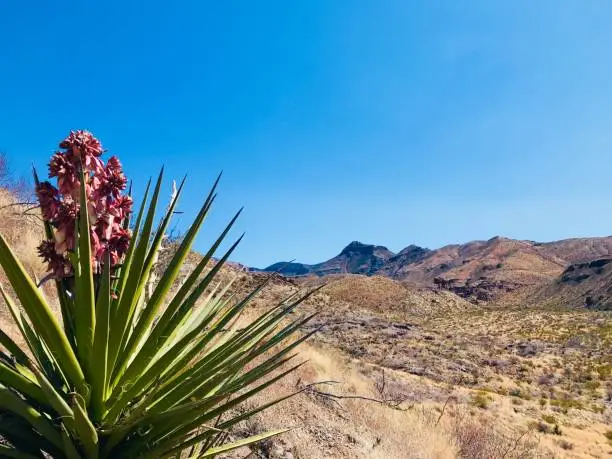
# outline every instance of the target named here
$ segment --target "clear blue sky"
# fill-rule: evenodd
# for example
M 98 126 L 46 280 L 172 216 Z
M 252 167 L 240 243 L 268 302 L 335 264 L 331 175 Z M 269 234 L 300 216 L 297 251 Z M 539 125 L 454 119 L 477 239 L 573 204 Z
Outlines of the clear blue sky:
M 9 155 L 16 170 L 25 174 L 32 161 L 42 169 L 56 144 L 70 129 L 91 129 L 112 153 L 119 155 L 138 187 L 164 163 L 171 177 L 189 174 L 180 225 L 187 224 L 218 171 L 225 170 L 217 206 L 197 244 L 203 249 L 237 207 L 247 208 L 233 236 L 248 232 L 234 259 L 256 267 L 287 259 L 313 263 L 334 256 L 351 240 L 382 244 L 395 251 L 413 243 L 433 248 L 449 243 L 501 236 L 540 240 L 612 234 L 612 28 L 612 1 L 444 1 L 368 0 L 131 2 L 83 0 L 79 1 L 4 1 L 0 11 L 0 149 Z

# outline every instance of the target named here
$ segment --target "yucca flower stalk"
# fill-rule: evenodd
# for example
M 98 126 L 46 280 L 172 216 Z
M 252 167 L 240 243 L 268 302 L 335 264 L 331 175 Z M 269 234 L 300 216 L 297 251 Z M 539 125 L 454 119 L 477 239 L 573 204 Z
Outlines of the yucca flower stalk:
M 57 186 L 35 179 L 47 237 L 38 249 L 56 282 L 61 318 L 57 318 L 45 297 L 0 234 L 0 262 L 16 298 L 1 284 L 0 292 L 28 349 L 23 349 L 3 330 L 0 334 L 0 458 L 34 458 L 101 459 L 209 457 L 276 435 L 284 429 L 230 442 L 232 426 L 295 394 L 289 394 L 262 406 L 244 411 L 233 410 L 300 366 L 295 361 L 295 348 L 309 336 L 296 333 L 312 316 L 295 318 L 290 315 L 306 296 L 289 298 L 243 326 L 238 320 L 251 299 L 263 288 L 266 282 L 242 299 L 229 294 L 231 283 L 217 282 L 219 272 L 240 241 L 242 236 L 215 262 L 214 254 L 238 218 L 240 210 L 181 285 L 177 287 L 177 278 L 198 232 L 215 199 L 218 178 L 150 296 L 143 294 L 183 187 L 183 180 L 154 231 L 154 225 L 163 176 L 163 169 L 151 191 L 150 181 L 135 219 L 131 220 L 132 200 L 124 192 L 127 182 L 118 159 L 113 157 L 103 164 L 101 143 L 86 131 L 74 131 L 63 141 L 50 163 L 50 177 L 57 180 Z

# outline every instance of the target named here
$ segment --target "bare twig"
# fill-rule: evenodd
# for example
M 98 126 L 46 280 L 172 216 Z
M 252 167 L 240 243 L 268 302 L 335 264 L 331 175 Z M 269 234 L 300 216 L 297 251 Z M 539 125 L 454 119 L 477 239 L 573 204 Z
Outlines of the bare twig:
M 507 455 L 517 449 L 518 446 L 523 437 L 525 436 L 527 432 L 525 431 L 518 437 L 516 439 L 513 446 L 512 447 L 507 449 L 501 457 L 501 459 L 507 458 L 506 457 Z
M 444 404 L 441 412 L 435 424 L 435 426 L 438 426 L 439 423 L 444 414 L 446 408 L 450 400 L 453 399 L 454 401 L 455 397 L 451 395 L 447 398 L 447 399 Z
M 339 384 L 339 382 L 331 380 L 329 381 L 322 381 L 309 384 L 301 387 L 302 390 L 307 393 L 324 397 L 329 399 L 339 404 L 339 400 L 351 399 L 367 401 L 388 406 L 395 409 L 404 410 L 399 407 L 404 400 L 400 401 L 390 400 L 384 398 L 380 399 L 361 395 L 341 395 L 315 389 L 317 386 L 324 385 Z

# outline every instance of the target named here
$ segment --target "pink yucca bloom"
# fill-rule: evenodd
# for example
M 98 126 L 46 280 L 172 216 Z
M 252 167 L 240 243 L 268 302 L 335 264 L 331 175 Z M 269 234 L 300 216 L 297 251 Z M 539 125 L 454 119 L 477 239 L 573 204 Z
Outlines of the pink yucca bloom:
M 43 241 L 38 249 L 39 254 L 48 265 L 49 269 L 56 278 L 72 276 L 72 269 L 67 253 L 75 249 L 75 231 L 80 209 L 81 170 L 84 177 L 91 236 L 92 264 L 95 272 L 100 273 L 105 253 L 109 254 L 112 267 L 118 263 L 129 247 L 130 233 L 124 227 L 132 211 L 132 199 L 122 194 L 126 187 L 127 181 L 118 158 L 114 156 L 108 159 L 106 166 L 100 157 L 104 152 L 100 142 L 89 131 L 73 131 L 59 144 L 60 150 L 53 155 L 49 164 L 49 177 L 57 179 L 57 188 L 47 181 L 39 183 L 36 192 L 42 211 L 43 219 L 51 224 L 54 231 L 54 240 Z

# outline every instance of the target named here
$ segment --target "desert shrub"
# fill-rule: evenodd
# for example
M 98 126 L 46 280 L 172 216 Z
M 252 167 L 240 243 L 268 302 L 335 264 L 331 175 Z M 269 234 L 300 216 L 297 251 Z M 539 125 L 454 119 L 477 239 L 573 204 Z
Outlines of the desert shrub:
M 561 449 L 566 450 L 573 450 L 574 446 L 575 445 L 570 442 L 566 440 L 563 439 L 559 440 L 556 443 Z
M 514 397 L 517 397 L 526 400 L 531 400 L 532 398 L 530 393 L 525 390 L 521 390 L 520 388 L 515 388 L 511 390 L 510 390 L 509 394 Z
M 550 405 L 557 408 L 564 413 L 567 413 L 571 408 L 578 409 L 583 409 L 584 407 L 582 401 L 575 399 L 564 398 L 560 399 L 550 399 Z
M 557 422 L 557 420 L 555 416 L 547 414 L 543 414 L 542 417 L 542 419 L 546 422 L 550 424 L 556 424 Z
M 552 430 L 551 426 L 544 422 L 540 421 L 533 421 L 528 424 L 529 428 L 536 431 L 540 433 L 549 434 Z
M 604 380 L 611 377 L 612 375 L 612 364 L 602 364 L 596 368 L 596 370 L 598 374 L 600 379 Z
M 611 444 L 612 442 L 612 429 L 605 431 L 604 435 Z
M 591 404 L 590 410 L 595 413 L 602 414 L 604 413 L 606 408 L 605 405 L 597 404 L 598 403 L 595 403 Z
M 601 387 L 601 385 L 600 381 L 595 381 L 597 380 L 593 381 L 588 381 L 584 383 L 585 390 L 586 389 L 591 391 L 595 391 Z
M 562 435 L 561 429 L 557 423 L 553 423 L 553 425 L 549 425 L 548 421 L 544 422 L 540 421 L 533 421 L 528 424 L 528 427 L 532 430 L 545 434 Z
M 476 420 L 460 415 L 455 417 L 453 427 L 460 457 L 468 459 L 485 459 L 496 458 L 519 459 L 530 459 L 540 457 L 540 452 L 537 441 L 527 432 L 517 432 L 505 434 L 497 430 L 490 424 L 485 425 Z
M 491 397 L 485 392 L 484 391 L 480 391 L 472 397 L 472 404 L 477 407 L 482 409 L 486 409 L 490 406 L 490 402 L 492 401 Z
M 101 159 L 102 146 L 89 132 L 77 131 L 64 140 L 50 162 L 50 175 L 57 178 L 57 186 L 36 180 L 38 198 L 42 209 L 46 239 L 38 248 L 55 281 L 62 320 L 58 321 L 49 304 L 8 245 L 4 236 L 0 236 L 0 262 L 16 297 L 0 286 L 0 292 L 27 347 L 22 348 L 2 330 L 0 339 L 0 438 L 0 457 L 112 459 L 178 457 L 211 457 L 238 447 L 263 440 L 285 430 L 274 430 L 228 443 L 231 428 L 288 396 L 238 412 L 234 410 L 301 365 L 283 366 L 294 358 L 290 353 L 307 336 L 292 338 L 308 318 L 285 320 L 300 302 L 300 298 L 285 301 L 245 324 L 238 321 L 250 300 L 265 284 L 235 302 L 226 293 L 232 282 L 220 283 L 218 273 L 236 247 L 240 238 L 211 266 L 212 257 L 239 215 L 235 216 L 218 239 L 176 291 L 172 290 L 197 234 L 215 198 L 216 182 L 192 224 L 148 295 L 144 294 L 164 236 L 184 185 L 177 189 L 156 230 L 153 229 L 163 176 L 161 171 L 149 200 L 149 185 L 135 220 L 131 225 L 131 198 L 123 194 L 127 182 L 117 158 L 109 158 L 105 166 Z

